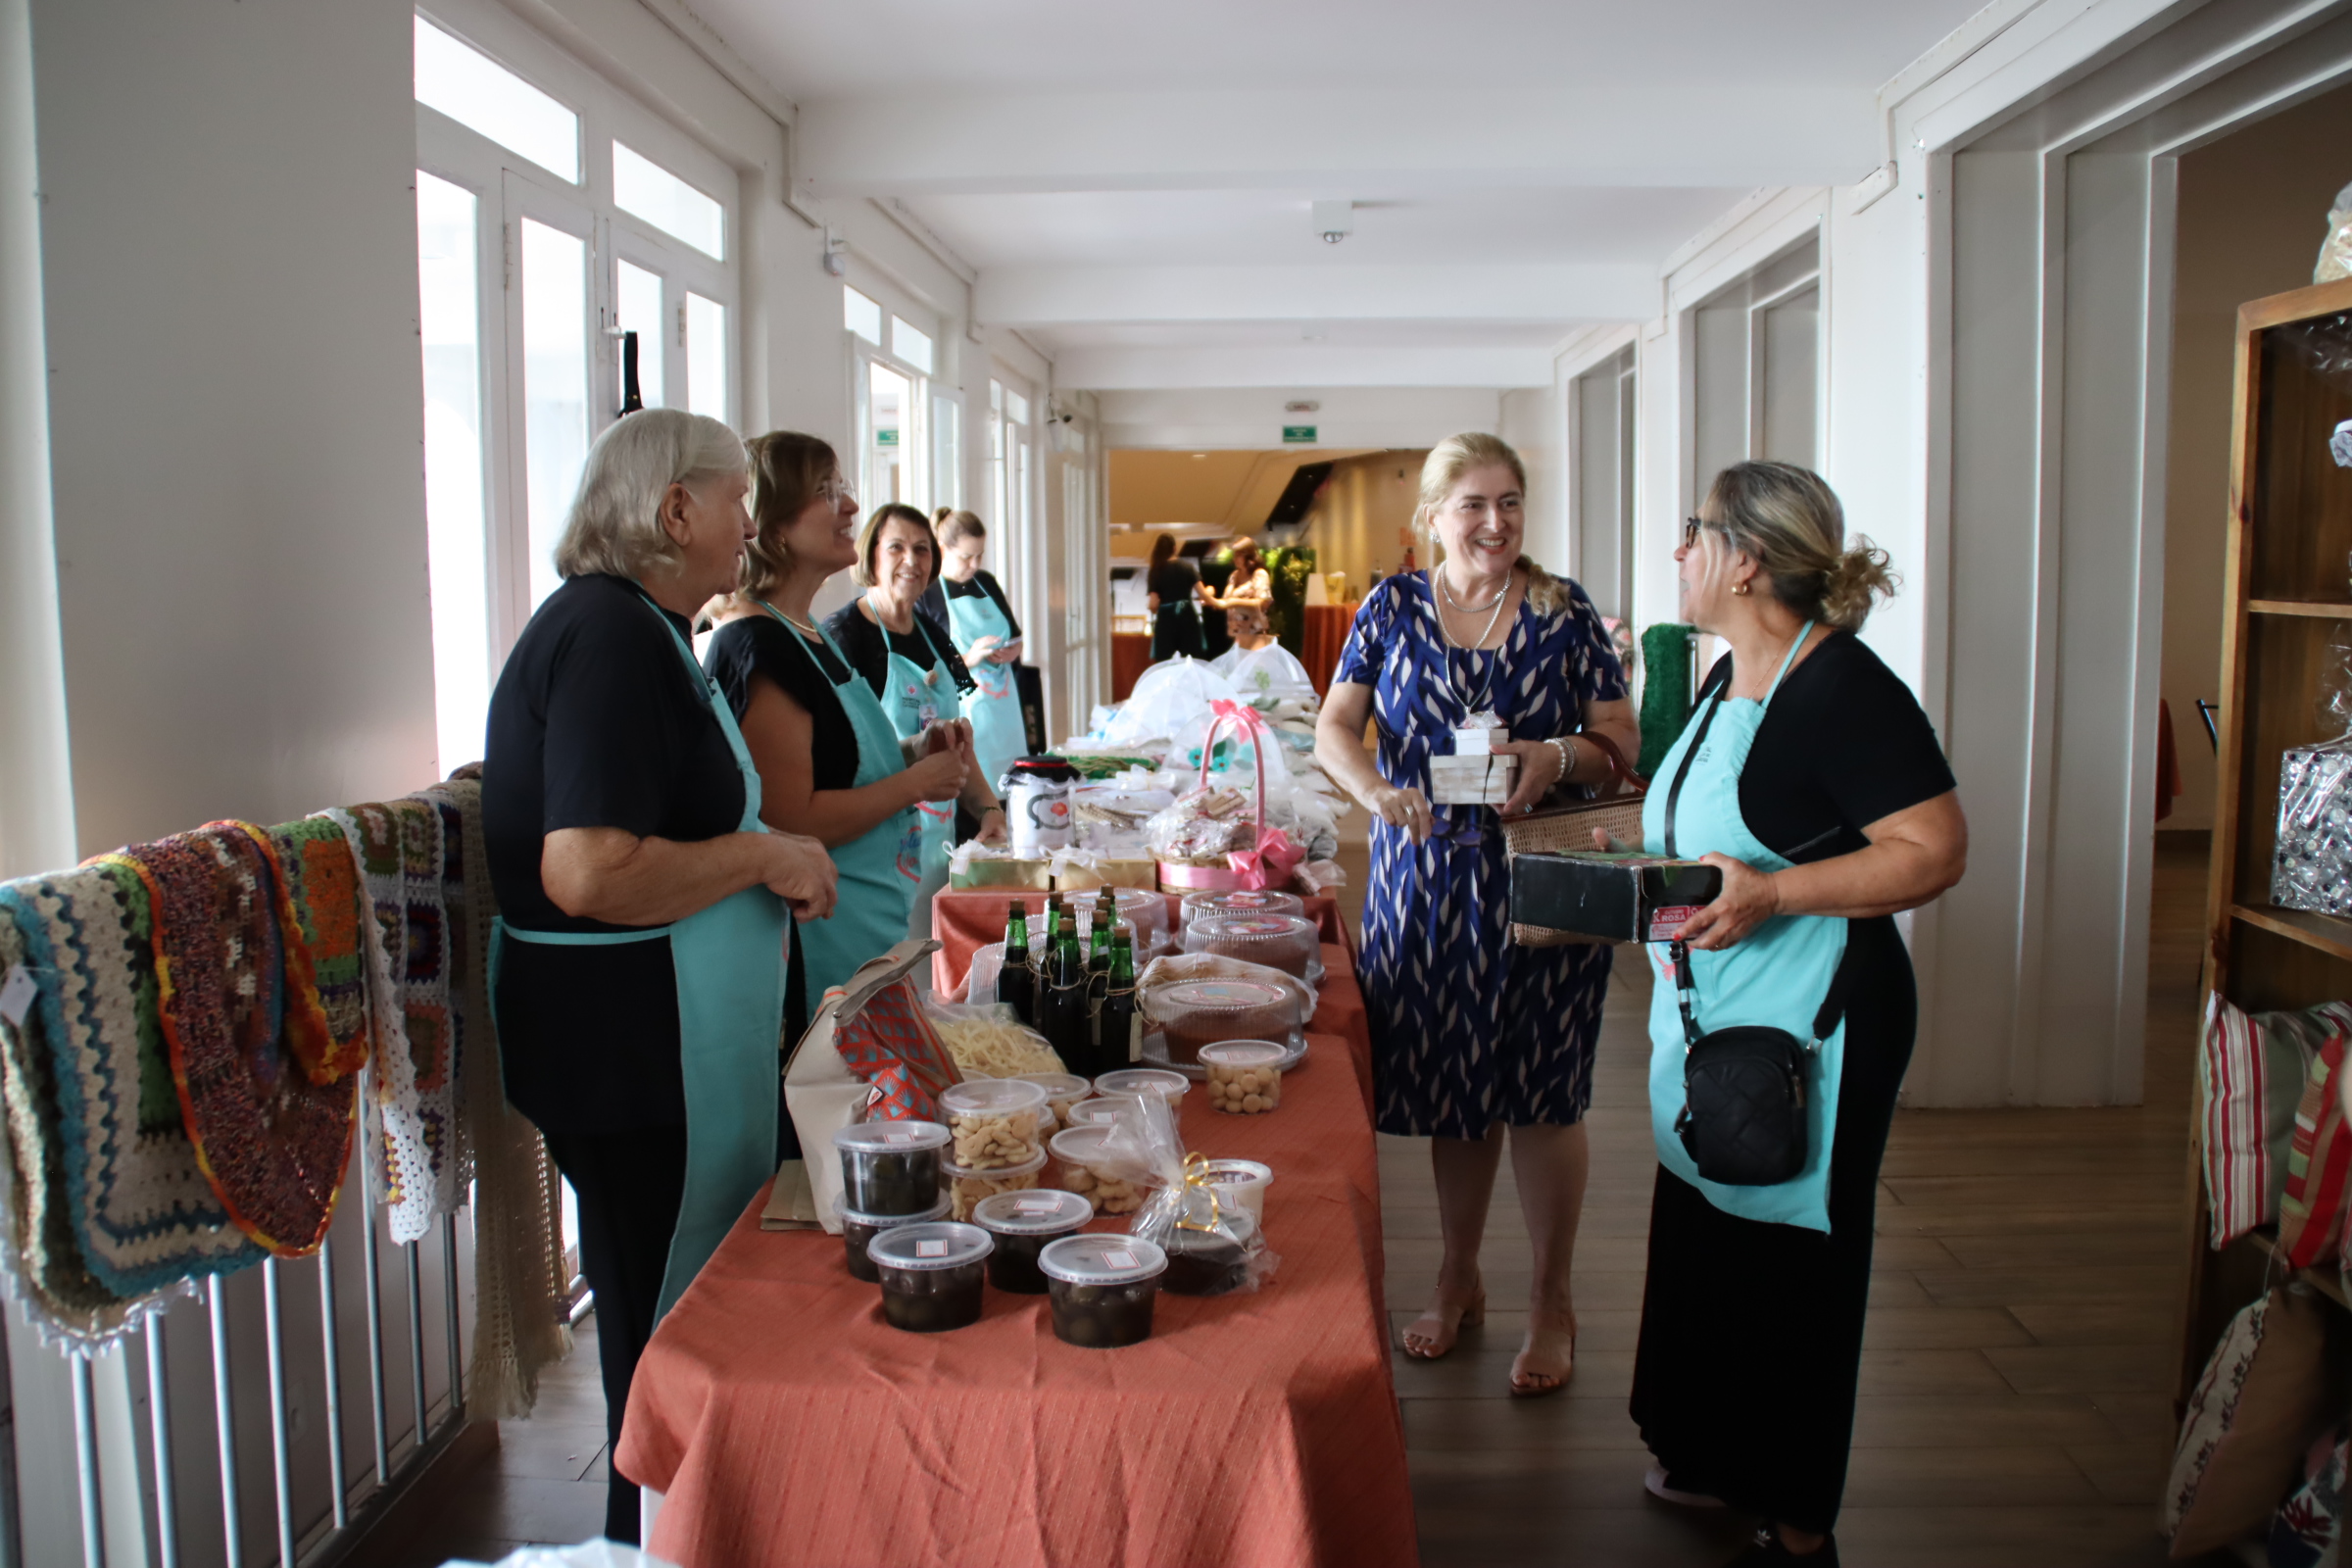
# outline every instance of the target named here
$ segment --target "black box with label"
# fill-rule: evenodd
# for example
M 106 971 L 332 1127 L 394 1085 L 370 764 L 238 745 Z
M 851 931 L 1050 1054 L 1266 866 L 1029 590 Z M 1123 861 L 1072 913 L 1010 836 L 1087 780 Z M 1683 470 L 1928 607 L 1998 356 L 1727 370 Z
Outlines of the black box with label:
M 1722 871 L 1702 862 L 1638 854 L 1577 851 L 1514 855 L 1510 858 L 1511 916 L 1513 923 L 1563 931 L 1608 944 L 1671 941 L 1689 916 L 1721 894 Z

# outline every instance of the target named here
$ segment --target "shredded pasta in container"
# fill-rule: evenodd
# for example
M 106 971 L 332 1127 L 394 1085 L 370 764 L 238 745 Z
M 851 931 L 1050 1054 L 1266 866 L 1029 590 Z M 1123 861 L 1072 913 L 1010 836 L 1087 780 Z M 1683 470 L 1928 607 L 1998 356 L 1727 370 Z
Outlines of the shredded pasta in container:
M 1017 1022 L 1010 1009 L 997 1004 L 942 1006 L 934 1003 L 929 1009 L 931 1021 L 964 1078 L 1005 1078 L 1034 1073 L 1063 1072 L 1064 1064 L 1043 1036 Z

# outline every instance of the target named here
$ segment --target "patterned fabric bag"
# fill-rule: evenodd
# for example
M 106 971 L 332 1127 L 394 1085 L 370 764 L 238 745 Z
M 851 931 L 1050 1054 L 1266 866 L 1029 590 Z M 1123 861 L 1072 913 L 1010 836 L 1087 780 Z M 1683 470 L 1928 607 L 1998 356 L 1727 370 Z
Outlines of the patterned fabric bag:
M 2191 1396 L 2162 1504 L 2161 1527 L 2171 1538 L 2171 1557 L 2194 1557 L 2265 1529 L 2280 1499 L 2300 1472 L 2300 1459 L 2326 1416 L 2324 1306 L 2307 1287 L 2292 1285 L 2273 1290 L 2232 1318 Z
M 2310 1061 L 2298 1109 L 2279 1208 L 2279 1247 L 2289 1263 L 2308 1268 L 2340 1255 L 2345 1223 L 2348 1189 L 2352 1189 L 2352 1139 L 2337 1082 L 2351 1037 L 2340 1031 L 2332 1033 Z
M 56 1140 L 67 1180 L 63 1196 L 76 1249 L 91 1276 L 115 1297 L 128 1299 L 205 1275 L 234 1272 L 265 1256 L 230 1221 L 186 1133 L 160 1023 L 150 896 L 134 861 L 109 854 L 71 870 L 0 887 L 0 917 L 10 918 L 41 994 L 26 1026 L 28 1048 L 43 1052 L 57 1105 L 56 1123 L 43 1134 Z
M 2246 1014 L 2216 992 L 2210 996 L 2198 1061 L 2202 1159 L 2210 1218 L 2210 1244 L 2217 1251 L 2261 1225 L 2276 1221 L 2308 1057 L 2327 1033 L 2312 1013 Z M 2351 1012 L 2340 1003 L 2328 1005 Z
M 960 1078 L 951 1055 L 933 1028 L 907 978 L 941 944 L 909 940 L 860 967 L 845 987 L 829 990 L 808 1029 L 792 1052 L 785 1072 L 785 1101 L 803 1151 L 817 1152 L 806 1162 L 815 1215 L 828 1231 L 838 1232 L 841 1223 L 834 1203 L 843 1190 L 839 1161 L 831 1155 L 833 1133 L 860 1119 L 936 1119 L 936 1096 Z

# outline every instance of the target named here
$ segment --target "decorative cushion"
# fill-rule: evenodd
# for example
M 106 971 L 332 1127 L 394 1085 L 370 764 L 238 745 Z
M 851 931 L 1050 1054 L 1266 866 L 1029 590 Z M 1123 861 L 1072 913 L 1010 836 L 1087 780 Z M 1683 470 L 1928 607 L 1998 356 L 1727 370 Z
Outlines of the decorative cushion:
M 2172 1558 L 2194 1557 L 2265 1529 L 2280 1499 L 2299 1473 L 2301 1458 L 2323 1421 L 2331 1417 L 2323 1373 L 2326 1335 L 2325 1306 L 2307 1287 L 2293 1284 L 2276 1289 L 2232 1318 L 2191 1396 L 2162 1506 L 2162 1525 L 2172 1538 Z
M 2279 1204 L 2279 1247 L 2290 1263 L 2307 1268 L 2340 1256 L 2348 1192 L 2352 1185 L 2352 1136 L 2337 1086 L 2350 1039 L 2340 1030 L 2325 1042 L 2308 1066 L 2287 1163 L 2285 1187 Z
M 2302 1481 L 2280 1505 L 2272 1522 L 2268 1545 L 2268 1568 L 2335 1568 L 2341 1540 L 2348 1447 L 2343 1427 L 2318 1440 L 2306 1456 Z
M 120 856 L 100 856 L 78 868 L 0 887 L 0 912 L 11 918 L 40 988 L 34 1045 L 43 1051 L 58 1111 L 54 1129 L 66 1181 L 63 1197 L 76 1247 L 89 1273 L 113 1295 L 126 1299 L 208 1274 L 234 1272 L 265 1255 L 231 1224 L 187 1137 L 160 1027 L 149 893 L 134 863 Z
M 160 1015 L 189 1138 L 212 1187 L 235 1224 L 263 1248 L 284 1256 L 315 1251 L 330 1224 L 348 1160 L 357 1102 L 355 1076 L 326 1085 L 312 1083 L 283 1047 L 284 944 L 273 869 L 259 844 L 263 830 L 244 824 L 222 823 L 123 851 L 147 884 L 154 914 Z
M 2210 1216 L 2210 1245 L 2217 1250 L 2277 1217 L 2307 1060 L 2327 1032 L 2313 1015 L 2300 1013 L 2247 1014 L 2216 993 L 2210 999 L 2198 1064 L 2203 1121 L 2201 1144 Z

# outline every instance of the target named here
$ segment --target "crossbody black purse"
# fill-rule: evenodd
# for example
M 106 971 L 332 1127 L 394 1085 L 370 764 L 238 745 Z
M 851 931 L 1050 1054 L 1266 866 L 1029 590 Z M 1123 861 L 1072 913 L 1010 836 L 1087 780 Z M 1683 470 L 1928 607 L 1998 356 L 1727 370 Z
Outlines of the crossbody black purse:
M 1669 946 L 1686 1042 L 1686 1102 L 1674 1124 L 1677 1135 L 1703 1180 L 1730 1186 L 1772 1186 L 1793 1179 L 1804 1169 L 1809 1154 L 1805 1071 L 1843 1014 L 1848 993 L 1850 947 L 1839 962 L 1806 1044 L 1780 1027 L 1742 1025 L 1702 1033 L 1694 1016 L 1695 980 L 1689 946 L 1678 939 Z M 1676 856 L 1675 821 L 1680 793 L 1692 761 L 1703 745 L 1729 682 L 1727 670 L 1671 783 L 1664 819 L 1664 852 Z

